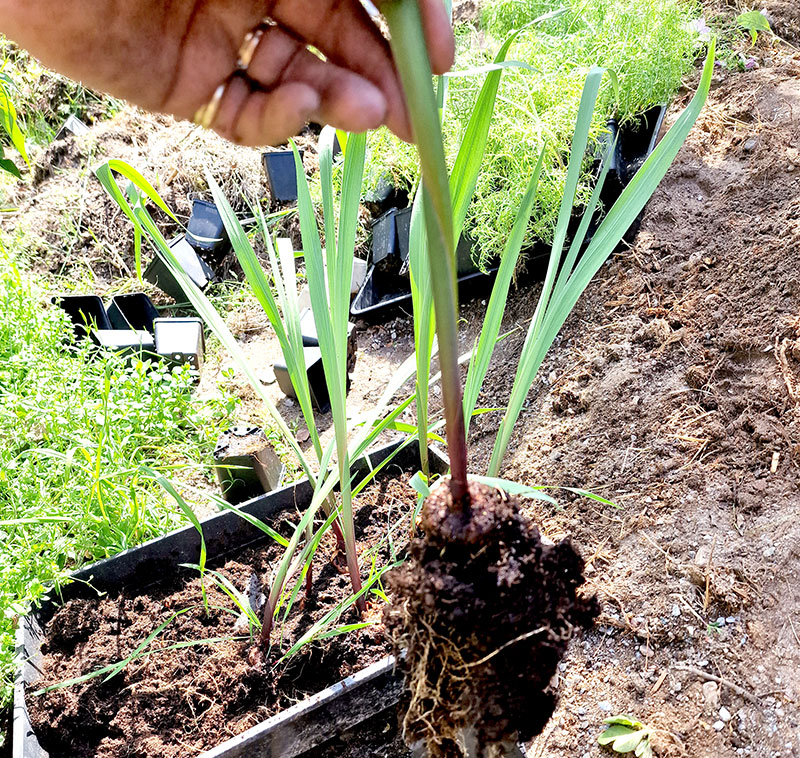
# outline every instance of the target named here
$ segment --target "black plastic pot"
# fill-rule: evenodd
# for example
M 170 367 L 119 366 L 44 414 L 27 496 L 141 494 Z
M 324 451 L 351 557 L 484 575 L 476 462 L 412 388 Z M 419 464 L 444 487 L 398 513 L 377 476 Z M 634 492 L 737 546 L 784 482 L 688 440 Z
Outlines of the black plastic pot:
M 365 192 L 364 203 L 373 215 L 380 215 L 392 209 L 396 209 L 405 208 L 408 204 L 409 198 L 409 194 L 407 190 L 395 187 L 391 179 L 387 177 L 381 177 L 378 181 L 374 189 Z
M 189 243 L 185 236 L 181 235 L 170 242 L 169 247 L 178 260 L 184 270 L 197 287 L 202 290 L 214 279 L 214 272 L 207 263 L 203 260 Z M 143 274 L 144 279 L 154 284 L 177 302 L 186 302 L 186 297 L 180 285 L 160 257 L 156 256 L 147 267 Z
M 370 267 L 364 284 L 352 304 L 350 312 L 353 317 L 371 321 L 385 320 L 396 315 L 401 309 L 408 312 L 412 305 L 412 297 L 408 285 L 403 289 L 401 277 L 384 278 L 374 267 Z M 496 267 L 485 274 L 479 271 L 458 277 L 459 297 L 462 302 L 486 293 L 494 280 Z
M 601 194 L 601 203 L 605 209 L 609 209 L 616 201 L 635 174 L 656 147 L 667 110 L 667 105 L 657 105 L 645 112 L 636 124 L 627 124 L 620 128 L 614 120 L 608 122 L 609 134 L 606 141 L 606 151 L 611 151 L 616 136 L 616 149 L 609 157 L 610 163 L 609 172 Z M 636 219 L 623 237 L 626 243 L 632 242 L 641 224 L 643 212 Z M 586 245 L 590 242 L 601 220 L 592 221 L 587 234 Z
M 225 432 L 219 439 L 214 451 L 215 473 L 226 500 L 233 504 L 239 504 L 272 491 L 280 486 L 285 472 L 285 467 L 261 428 L 246 426 L 237 426 Z
M 135 358 L 156 358 L 155 351 L 155 342 L 152 335 L 148 331 L 127 329 L 94 330 L 90 331 L 90 339 L 98 348 L 116 353 L 123 356 Z
M 114 296 L 107 310 L 108 316 L 113 329 L 125 329 L 144 330 L 154 333 L 154 322 L 159 316 L 158 311 L 148 296 L 143 293 L 133 293 Z
M 92 329 L 110 330 L 112 326 L 102 300 L 98 295 L 62 295 L 51 298 L 51 302 L 64 310 L 68 315 L 73 325 L 76 340 L 86 337 Z
M 372 223 L 372 261 L 373 265 L 377 265 L 388 258 L 394 258 L 398 252 L 398 240 L 396 220 L 397 211 L 393 208 Z
M 306 347 L 318 347 L 319 344 L 316 326 L 312 310 L 308 308 L 302 311 L 300 315 L 300 326 L 303 344 Z M 348 334 L 347 373 L 349 374 L 353 372 L 355 365 L 357 350 L 357 337 L 354 324 L 351 321 L 348 325 Z
M 395 220 L 396 220 L 398 243 L 398 253 L 402 262 L 405 263 L 408 259 L 410 252 L 410 228 L 412 208 L 408 207 L 401 210 L 397 211 Z
M 193 202 L 192 214 L 187 225 L 186 239 L 193 248 L 200 253 L 213 268 L 221 264 L 231 249 L 231 244 L 219 211 L 214 203 L 195 198 Z
M 12 758 L 50 758 L 42 748 L 31 726 L 26 703 L 26 690 L 37 678 L 45 626 L 55 612 L 58 602 L 78 598 L 97 598 L 97 592 L 114 592 L 124 589 L 141 589 L 181 570 L 180 563 L 197 563 L 201 539 L 195 529 L 189 526 L 108 559 L 83 568 L 73 575 L 76 581 L 62 588 L 59 599 L 48 600 L 21 620 L 17 632 Z M 302 752 L 313 749 L 340 732 L 353 727 L 397 702 L 402 692 L 402 679 L 395 672 L 395 660 L 387 658 L 322 691 L 197 757 L 202 758 L 294 758 Z M 243 548 L 269 539 L 262 531 L 230 511 L 203 520 L 202 524 L 209 564 L 219 563 Z M 307 507 L 314 492 L 307 479 L 243 504 L 240 509 L 262 520 L 284 511 Z M 395 463 L 403 468 L 418 465 L 418 448 L 415 441 L 403 448 L 394 443 L 378 449 L 354 464 L 353 471 L 361 476 L 396 453 Z M 435 447 L 429 450 L 432 471 L 443 473 L 448 469 L 448 461 Z
M 384 320 L 394 315 L 401 309 L 408 310 L 411 306 L 411 295 L 409 278 L 398 273 L 389 273 L 373 265 L 369 268 L 364 283 L 353 301 L 350 312 L 353 317 L 369 320 Z M 497 268 L 492 268 L 486 273 L 481 272 L 473 262 L 471 256 L 472 241 L 463 235 L 457 248 L 457 270 L 460 300 L 464 301 L 484 293 L 491 287 Z M 408 215 L 401 211 L 397 213 L 398 232 L 405 223 L 405 219 L 410 220 L 410 208 Z
M 62 140 L 71 135 L 80 137 L 88 133 L 89 127 L 82 121 L 73 115 L 69 115 L 58 131 L 54 139 L 54 141 Z
M 297 180 L 293 150 L 277 150 L 263 153 L 262 158 L 266 172 L 271 199 L 274 204 L 285 204 L 297 202 Z M 304 151 L 298 150 L 302 162 Z
M 205 338 L 203 334 L 203 320 L 198 318 L 157 318 L 153 323 L 155 331 L 155 343 L 156 351 L 160 357 L 182 367 L 186 362 L 197 372 L 202 368 L 206 347 Z
M 321 412 L 327 412 L 331 406 L 325 378 L 321 352 L 318 347 L 304 347 L 303 352 L 311 397 L 314 407 Z M 297 395 L 293 386 L 287 366 L 284 362 L 277 362 L 272 366 L 279 386 L 286 396 L 296 399 Z

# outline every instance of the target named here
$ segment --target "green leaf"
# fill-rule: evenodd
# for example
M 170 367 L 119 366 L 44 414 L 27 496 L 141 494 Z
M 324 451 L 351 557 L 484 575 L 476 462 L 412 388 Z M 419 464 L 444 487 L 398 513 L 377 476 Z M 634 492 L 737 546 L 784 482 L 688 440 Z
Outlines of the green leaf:
M 755 10 L 751 10 L 740 14 L 736 19 L 736 25 L 750 34 L 752 44 L 756 44 L 758 32 L 762 32 L 771 33 L 772 31 L 770 24 L 766 17 L 759 11 Z
M 650 736 L 647 729 L 642 729 L 617 737 L 611 746 L 615 752 L 623 753 L 635 750 L 642 740 Z
M 2 158 L 0 161 L 0 169 L 1 169 L 11 174 L 18 179 L 22 178 L 19 170 L 12 160 L 7 158 Z
M 569 278 L 556 277 L 571 215 L 577 181 L 586 146 L 586 140 L 602 72 L 596 69 L 589 74 L 579 110 L 565 189 L 544 285 L 524 344 L 508 407 L 500 425 L 492 454 L 488 473 L 495 477 L 499 472 L 515 425 L 546 354 L 581 295 L 595 274 L 612 253 L 656 189 L 670 167 L 706 101 L 713 76 L 715 43 L 711 41 L 698 90 L 690 103 L 642 166 L 606 215 Z
M 509 290 L 538 190 L 538 183 L 544 160 L 544 148 L 540 153 L 537 163 L 519 208 L 501 260 L 499 269 L 494 283 L 476 348 L 469 365 L 463 399 L 466 432 L 468 431 L 470 419 L 473 415 L 480 391 L 483 385 L 498 338 Z
M 570 487 L 561 487 L 560 489 L 571 492 L 582 497 L 593 500 L 612 507 L 616 509 L 621 509 L 621 506 L 594 493 L 583 489 Z
M 490 487 L 523 497 L 544 501 L 557 506 L 557 501 L 553 498 L 545 493 L 540 488 L 523 485 L 516 482 L 494 477 L 470 475 L 469 480 L 481 483 Z
M 428 497 L 430 494 L 430 490 L 427 477 L 421 472 L 416 472 L 409 481 L 409 485 L 418 493 L 424 497 Z
M 111 159 L 106 164 L 110 170 L 118 173 L 133 183 L 139 192 L 143 193 L 156 205 L 165 213 L 177 223 L 180 223 L 177 218 L 172 212 L 149 181 L 142 176 L 138 171 L 129 164 L 121 160 L 115 159 Z
M 610 726 L 602 733 L 598 737 L 598 743 L 601 745 L 609 745 L 621 736 L 627 735 L 632 733 L 632 730 L 627 725 L 615 724 Z
M 628 727 L 633 730 L 637 730 L 643 728 L 643 724 L 640 721 L 636 720 L 632 717 L 625 714 L 621 714 L 615 716 L 609 717 L 603 720 L 603 723 L 611 725 L 623 725 Z
M 18 124 L 16 110 L 12 101 L 4 84 L 0 83 L 0 124 L 8 135 L 13 145 L 23 158 L 28 165 L 29 159 L 26 151 L 24 134 L 22 132 Z

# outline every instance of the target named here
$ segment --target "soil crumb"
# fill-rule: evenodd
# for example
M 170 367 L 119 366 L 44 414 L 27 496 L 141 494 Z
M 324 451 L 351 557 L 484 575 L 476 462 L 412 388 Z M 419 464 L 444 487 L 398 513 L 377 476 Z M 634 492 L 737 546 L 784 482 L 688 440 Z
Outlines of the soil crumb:
M 412 541 L 410 561 L 391 575 L 390 584 L 396 599 L 386 618 L 398 647 L 408 651 L 404 664 L 409 682 L 402 729 L 409 743 L 423 741 L 431 758 L 460 758 L 465 753 L 461 745 L 472 741 L 481 756 L 485 746 L 528 739 L 541 731 L 555 708 L 556 696 L 549 684 L 576 628 L 589 626 L 596 612 L 595 600 L 579 597 L 576 591 L 583 582 L 583 561 L 567 539 L 555 545 L 543 544 L 537 527 L 520 514 L 520 501 L 492 487 L 470 483 L 470 509 L 453 510 L 449 487 L 440 484 L 426 500 L 422 518 L 423 536 Z

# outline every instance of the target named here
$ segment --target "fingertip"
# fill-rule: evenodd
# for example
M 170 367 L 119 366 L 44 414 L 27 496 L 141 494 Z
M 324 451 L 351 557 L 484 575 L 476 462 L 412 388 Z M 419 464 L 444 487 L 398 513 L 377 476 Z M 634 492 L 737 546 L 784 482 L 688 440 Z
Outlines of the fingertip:
M 258 146 L 282 144 L 290 137 L 295 136 L 319 109 L 321 100 L 320 96 L 316 89 L 306 84 L 298 82 L 285 83 L 271 92 L 252 92 L 241 109 L 235 123 L 227 133 L 221 132 L 223 136 L 237 143 L 250 146 Z
M 420 0 L 420 7 L 431 67 L 434 74 L 440 75 L 450 70 L 453 65 L 455 56 L 455 41 L 450 17 L 442 0 Z
M 403 114 L 397 116 L 391 117 L 387 119 L 386 126 L 401 140 L 408 143 L 414 143 L 413 131 L 407 114 Z
M 386 122 L 388 109 L 387 99 L 379 88 L 361 76 L 328 65 L 332 72 L 328 84 L 323 93 L 317 119 L 347 131 L 358 133 L 377 128 Z

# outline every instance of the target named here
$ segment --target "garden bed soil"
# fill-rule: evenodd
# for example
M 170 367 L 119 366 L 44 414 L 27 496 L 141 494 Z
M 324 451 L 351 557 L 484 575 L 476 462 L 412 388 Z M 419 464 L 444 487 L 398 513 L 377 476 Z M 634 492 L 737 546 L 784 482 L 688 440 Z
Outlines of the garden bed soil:
M 273 651 L 264 659 L 249 640 L 245 623 L 235 630 L 237 616 L 220 609 L 235 606 L 211 581 L 206 583 L 210 611 L 204 612 L 197 572 L 183 572 L 142 592 L 127 591 L 98 599 L 75 599 L 62 605 L 47 626 L 41 669 L 44 675 L 33 687 L 47 687 L 87 673 L 127 657 L 159 624 L 181 609 L 194 608 L 174 619 L 152 645 L 159 649 L 181 641 L 229 638 L 221 642 L 160 653 L 128 664 L 121 674 L 105 683 L 103 678 L 29 698 L 32 725 L 42 746 L 52 758 L 179 757 L 208 750 L 308 696 L 385 657 L 390 651 L 379 620 L 382 602 L 369 603 L 365 619 L 377 622 L 371 627 L 305 646 L 284 664 L 277 660 L 307 629 L 352 593 L 346 575 L 336 568 L 335 541 L 330 534 L 320 548 L 311 600 L 301 594 L 289 619 L 273 632 Z M 357 497 L 355 521 L 361 554 L 384 541 L 377 551 L 380 566 L 392 561 L 391 549 L 385 539 L 388 526 L 402 520 L 394 530 L 395 549 L 401 549 L 409 534 L 408 517 L 416 502 L 416 492 L 398 478 L 373 484 Z M 283 549 L 274 542 L 251 548 L 215 567 L 246 595 L 254 574 L 262 580 L 275 568 Z M 338 624 L 357 622 L 355 611 L 347 610 Z M 286 535 L 292 531 L 284 518 L 272 524 Z
M 656 728 L 655 745 L 658 758 L 800 757 L 800 574 L 800 273 L 800 53 L 761 34 L 757 46 L 746 51 L 760 66 L 743 74 L 718 68 L 708 103 L 673 167 L 647 208 L 636 244 L 615 256 L 599 273 L 563 329 L 522 414 L 502 475 L 525 484 L 581 486 L 613 499 L 620 510 L 561 493 L 562 510 L 528 503 L 525 510 L 551 539 L 569 534 L 586 561 L 590 588 L 602 603 L 597 627 L 572 643 L 553 683 L 560 697 L 554 716 L 540 737 L 528 746 L 528 758 L 601 758 L 610 754 L 595 742 L 605 717 L 626 711 Z M 359 351 L 350 398 L 355 409 L 375 403 L 389 377 L 414 348 L 410 319 L 403 315 L 384 324 L 359 324 Z M 535 286 L 512 291 L 502 332 L 519 329 L 499 345 L 478 404 L 497 408 L 507 403 L 511 377 L 538 294 Z M 312 753 L 315 758 L 408 758 L 392 722 L 375 717 L 364 731 L 354 729 Z M 280 351 L 260 309 L 249 302 L 231 312 L 227 321 L 269 383 L 269 368 Z M 485 472 L 499 417 L 491 412 L 472 420 L 470 446 L 473 471 Z M 766 0 L 777 34 L 798 45 L 798 9 L 793 0 Z M 131 232 L 107 205 L 111 243 L 99 267 L 101 281 L 125 271 L 108 252 Z M 483 317 L 484 302 L 462 304 L 463 350 L 471 348 Z M 180 143 L 186 125 L 158 124 L 142 137 L 142 146 Z M 75 193 L 87 164 L 85 158 L 44 179 L 37 189 L 64 180 Z M 227 382 L 244 400 L 243 422 L 261 420 L 261 407 L 248 385 Z M 206 364 L 200 392 L 213 392 L 229 362 L 211 355 Z M 59 216 L 67 195 L 45 208 L 32 203 L 30 227 Z M 270 383 L 269 390 L 291 421 L 299 420 L 299 410 Z M 688 92 L 669 111 L 673 121 Z M 323 429 L 330 427 L 330 414 L 318 418 Z
M 613 499 L 621 510 L 562 495 L 563 511 L 532 503 L 528 512 L 553 539 L 569 533 L 589 565 L 589 584 L 603 604 L 595 629 L 572 644 L 555 683 L 561 698 L 549 726 L 528 748 L 528 758 L 598 758 L 610 754 L 595 742 L 605 717 L 627 712 L 658 730 L 653 741 L 658 756 L 789 758 L 800 756 L 800 268 L 800 57 L 797 50 L 764 38 L 753 52 L 761 67 L 741 74 L 718 68 L 709 101 L 675 163 L 648 206 L 636 244 L 603 268 L 573 313 L 545 365 L 510 448 L 503 476 L 524 483 L 581 486 Z M 505 403 L 521 338 L 501 344 L 480 404 L 491 408 Z M 486 465 L 497 420 L 488 415 L 473 420 L 471 448 L 476 471 Z M 516 293 L 503 329 L 528 324 L 535 293 Z

